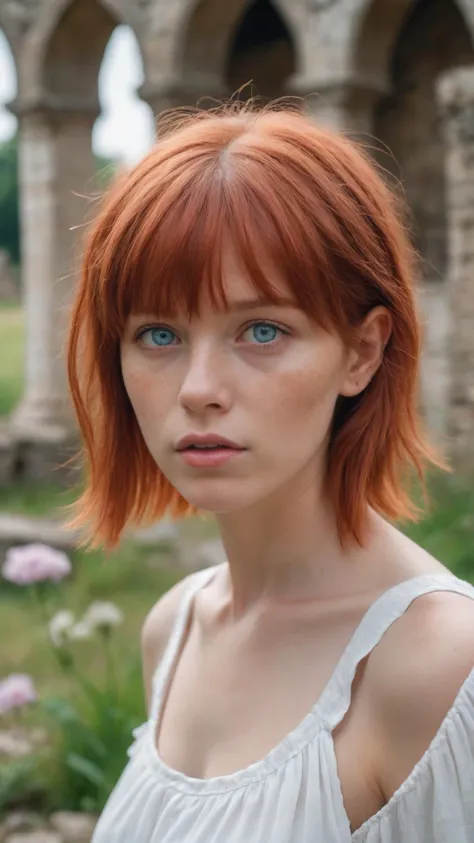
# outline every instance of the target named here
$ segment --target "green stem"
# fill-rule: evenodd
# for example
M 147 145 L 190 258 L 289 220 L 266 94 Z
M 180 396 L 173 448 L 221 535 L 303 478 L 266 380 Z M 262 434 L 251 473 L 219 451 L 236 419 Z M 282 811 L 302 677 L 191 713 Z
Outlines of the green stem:
M 110 630 L 105 630 L 101 633 L 104 643 L 106 665 L 106 690 L 108 694 L 113 700 L 117 701 L 118 697 L 118 691 L 113 653 L 112 639 L 111 637 Z

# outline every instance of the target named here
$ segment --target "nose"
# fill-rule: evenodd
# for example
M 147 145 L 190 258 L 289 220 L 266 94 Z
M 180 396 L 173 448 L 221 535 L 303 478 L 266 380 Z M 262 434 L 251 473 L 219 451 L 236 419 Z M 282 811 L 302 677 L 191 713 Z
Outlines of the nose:
M 209 409 L 225 411 L 229 409 L 231 401 L 229 388 L 225 381 L 225 361 L 214 344 L 207 343 L 195 348 L 190 352 L 186 372 L 180 388 L 179 399 L 181 406 L 190 413 L 201 413 Z

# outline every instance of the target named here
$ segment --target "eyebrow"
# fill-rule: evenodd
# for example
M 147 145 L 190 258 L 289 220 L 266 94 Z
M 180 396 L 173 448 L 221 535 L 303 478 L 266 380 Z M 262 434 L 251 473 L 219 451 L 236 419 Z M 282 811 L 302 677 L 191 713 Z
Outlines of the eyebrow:
M 273 299 L 262 297 L 247 299 L 236 300 L 228 303 L 228 310 L 231 312 L 238 312 L 265 307 L 273 307 L 277 306 L 284 307 L 297 307 L 295 300 L 284 296 L 278 296 Z

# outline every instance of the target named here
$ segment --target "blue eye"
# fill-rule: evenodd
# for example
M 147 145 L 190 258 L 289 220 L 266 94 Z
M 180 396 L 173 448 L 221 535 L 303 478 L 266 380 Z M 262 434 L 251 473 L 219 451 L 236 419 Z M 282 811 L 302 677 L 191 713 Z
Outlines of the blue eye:
M 164 328 L 152 328 L 144 330 L 139 337 L 143 344 L 149 347 L 166 347 L 173 344 L 173 342 L 176 336 L 172 330 L 162 327 Z M 144 340 L 147 335 L 150 339 L 150 341 Z
M 277 338 L 278 334 L 284 332 L 277 326 L 268 322 L 257 322 L 247 328 L 243 335 L 244 336 L 249 332 L 251 332 L 252 339 L 250 341 L 255 340 L 259 344 L 272 344 Z

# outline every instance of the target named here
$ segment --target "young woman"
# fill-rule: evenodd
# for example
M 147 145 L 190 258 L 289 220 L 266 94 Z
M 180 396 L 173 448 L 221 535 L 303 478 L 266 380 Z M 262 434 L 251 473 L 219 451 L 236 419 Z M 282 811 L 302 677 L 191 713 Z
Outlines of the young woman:
M 474 836 L 474 588 L 455 577 L 390 523 L 416 514 L 405 487 L 410 475 L 439 460 L 425 440 L 416 409 L 421 332 L 414 301 L 414 258 L 390 194 L 366 156 L 347 139 L 320 128 L 297 111 L 232 108 L 175 117 L 148 156 L 113 187 L 89 235 L 73 314 L 69 351 L 69 379 L 88 460 L 88 486 L 78 505 L 77 523 L 88 524 L 90 539 L 113 547 L 126 524 L 199 510 L 216 515 L 228 562 L 187 577 L 156 603 L 144 622 L 142 641 L 149 720 L 136 731 L 128 764 L 98 823 L 93 843 L 430 843 L 472 843 Z

